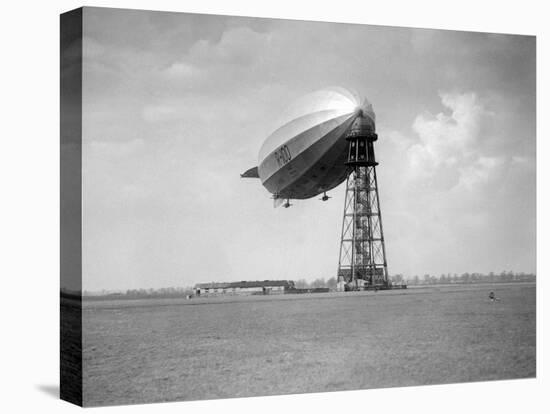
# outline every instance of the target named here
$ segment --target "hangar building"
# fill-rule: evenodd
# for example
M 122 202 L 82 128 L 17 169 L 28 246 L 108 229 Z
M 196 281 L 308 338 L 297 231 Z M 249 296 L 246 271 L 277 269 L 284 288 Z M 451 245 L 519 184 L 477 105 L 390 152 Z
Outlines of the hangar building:
M 294 282 L 289 280 L 266 280 L 262 281 L 251 281 L 229 282 L 222 282 L 200 283 L 194 286 L 194 292 L 196 296 L 207 296 L 230 295 L 250 295 L 283 294 L 287 291 L 294 289 Z

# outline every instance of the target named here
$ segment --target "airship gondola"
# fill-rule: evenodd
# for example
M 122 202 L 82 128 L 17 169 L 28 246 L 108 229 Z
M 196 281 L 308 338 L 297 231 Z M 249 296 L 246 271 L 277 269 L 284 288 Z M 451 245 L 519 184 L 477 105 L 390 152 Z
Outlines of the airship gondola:
M 335 188 L 347 178 L 350 169 L 346 164 L 348 153 L 347 135 L 354 124 L 359 122 L 363 127 L 375 132 L 375 116 L 371 104 L 365 99 L 361 101 L 357 96 L 344 89 L 330 89 L 316 92 L 305 97 L 295 104 L 289 112 L 292 117 L 268 137 L 260 148 L 257 167 L 251 168 L 240 176 L 247 178 L 259 178 L 262 184 L 273 196 L 276 206 L 287 200 L 285 206 L 290 204 L 289 199 L 308 199 Z M 326 201 L 328 197 L 325 193 L 322 199 Z

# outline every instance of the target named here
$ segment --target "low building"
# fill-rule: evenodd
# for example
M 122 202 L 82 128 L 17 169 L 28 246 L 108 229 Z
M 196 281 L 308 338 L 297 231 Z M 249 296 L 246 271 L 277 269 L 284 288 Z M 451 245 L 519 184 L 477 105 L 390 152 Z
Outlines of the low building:
M 287 291 L 294 289 L 294 282 L 287 280 L 266 280 L 262 281 L 256 281 L 224 282 L 198 283 L 194 288 L 194 292 L 196 296 L 208 296 L 231 295 L 256 295 L 279 294 L 283 294 Z

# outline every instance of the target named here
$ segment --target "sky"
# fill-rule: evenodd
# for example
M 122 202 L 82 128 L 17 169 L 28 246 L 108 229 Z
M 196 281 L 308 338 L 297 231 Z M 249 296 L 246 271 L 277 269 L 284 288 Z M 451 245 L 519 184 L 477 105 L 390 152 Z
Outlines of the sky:
M 329 87 L 345 87 L 367 97 L 375 109 L 379 139 L 376 143 L 377 171 L 389 273 L 406 275 L 502 271 L 535 272 L 536 221 L 535 37 L 527 36 L 175 13 L 88 8 L 84 10 L 82 148 L 83 289 L 92 291 L 187 286 L 210 281 L 329 278 L 336 276 L 344 199 L 344 184 L 331 191 L 328 203 L 313 199 L 296 201 L 290 209 L 276 208 L 258 179 L 241 179 L 239 174 L 256 165 L 261 144 L 284 121 L 285 108 L 306 94 Z

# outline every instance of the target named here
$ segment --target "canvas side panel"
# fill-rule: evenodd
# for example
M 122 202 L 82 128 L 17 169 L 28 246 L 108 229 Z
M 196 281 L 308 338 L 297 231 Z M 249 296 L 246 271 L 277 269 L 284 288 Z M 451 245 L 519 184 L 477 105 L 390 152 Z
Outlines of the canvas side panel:
M 82 9 L 77 9 L 61 15 L 60 22 L 60 198 L 60 282 L 61 289 L 60 308 L 60 399 L 82 406 L 82 229 L 81 213 L 82 209 L 82 54 Z

